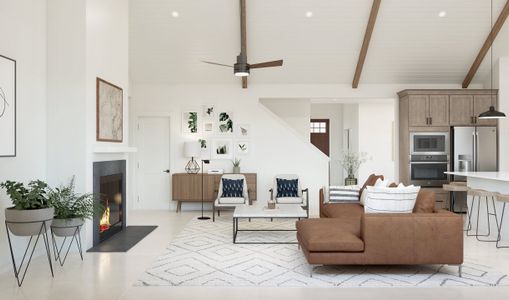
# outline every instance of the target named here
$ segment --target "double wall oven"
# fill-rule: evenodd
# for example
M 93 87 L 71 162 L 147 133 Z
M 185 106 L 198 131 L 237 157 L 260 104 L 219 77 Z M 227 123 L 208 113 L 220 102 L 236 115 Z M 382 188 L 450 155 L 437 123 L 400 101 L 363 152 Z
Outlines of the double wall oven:
M 430 187 L 441 187 L 443 184 L 448 183 L 448 176 L 444 172 L 449 170 L 449 132 L 412 132 L 410 135 L 410 182 L 415 185 Z

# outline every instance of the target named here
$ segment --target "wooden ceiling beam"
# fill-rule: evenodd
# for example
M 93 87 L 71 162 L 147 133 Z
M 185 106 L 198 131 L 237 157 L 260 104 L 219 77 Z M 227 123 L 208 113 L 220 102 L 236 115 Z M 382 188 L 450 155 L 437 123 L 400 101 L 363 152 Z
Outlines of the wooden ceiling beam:
M 505 5 L 500 14 L 496 22 L 493 26 L 490 32 L 478 54 L 468 72 L 462 84 L 463 89 L 468 87 L 473 79 L 479 68 L 487 53 L 491 47 L 497 36 L 504 24 L 506 20 L 509 15 L 509 0 L 508 0 Z
M 374 28 L 381 3 L 381 0 L 373 0 L 373 4 L 371 10 L 362 46 L 359 56 L 355 73 L 352 85 L 352 88 L 357 88 L 359 83 L 367 53 Z

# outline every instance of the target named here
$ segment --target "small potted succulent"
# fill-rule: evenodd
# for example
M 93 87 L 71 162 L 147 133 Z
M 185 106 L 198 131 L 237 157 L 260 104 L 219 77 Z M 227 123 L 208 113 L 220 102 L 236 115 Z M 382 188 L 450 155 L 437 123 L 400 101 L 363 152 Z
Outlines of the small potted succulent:
M 44 221 L 47 230 L 50 228 L 54 214 L 54 209 L 49 202 L 46 193 L 47 184 L 39 180 L 29 182 L 26 186 L 23 182 L 7 181 L 0 183 L 0 187 L 5 189 L 11 200 L 14 206 L 5 209 L 5 219 L 8 227 L 12 234 L 19 236 L 29 236 L 38 235 L 41 231 L 42 221 Z
M 240 164 L 241 160 L 237 158 L 236 158 L 232 161 L 233 167 L 233 173 L 235 174 L 239 174 L 240 172 Z
M 368 160 L 366 153 L 357 153 L 348 151 L 343 153 L 340 162 L 343 168 L 347 172 L 348 176 L 345 179 L 345 185 L 349 186 L 350 185 L 357 185 L 357 178 L 355 178 L 355 174 L 358 170 L 360 166 Z
M 82 226 L 85 220 L 93 217 L 95 211 L 100 209 L 95 203 L 95 199 L 94 195 L 89 193 L 81 194 L 75 192 L 74 176 L 70 181 L 68 185 L 48 189 L 48 197 L 49 201 L 55 210 L 55 216 L 53 221 L 52 230 L 55 235 L 64 237 L 69 236 L 73 236 L 78 226 Z

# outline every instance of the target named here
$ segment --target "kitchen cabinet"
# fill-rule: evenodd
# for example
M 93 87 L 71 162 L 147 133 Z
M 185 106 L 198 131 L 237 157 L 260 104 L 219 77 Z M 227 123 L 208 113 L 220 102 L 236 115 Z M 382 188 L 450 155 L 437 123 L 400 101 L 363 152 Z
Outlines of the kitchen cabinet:
M 449 100 L 447 95 L 411 95 L 408 100 L 409 102 L 408 108 L 409 114 L 408 116 L 409 120 L 409 125 L 413 127 L 428 126 L 448 126 L 449 122 Z
M 486 95 L 454 95 L 450 96 L 450 126 L 470 126 L 474 125 L 483 126 L 497 126 L 497 120 L 481 120 L 478 118 L 479 114 L 488 110 L 491 105 L 497 106 L 497 100 L 488 94 Z

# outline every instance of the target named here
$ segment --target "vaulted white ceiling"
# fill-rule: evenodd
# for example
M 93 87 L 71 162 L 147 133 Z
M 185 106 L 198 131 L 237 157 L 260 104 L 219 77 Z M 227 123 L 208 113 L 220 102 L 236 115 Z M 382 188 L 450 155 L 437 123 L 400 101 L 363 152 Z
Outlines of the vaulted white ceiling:
M 247 39 L 248 59 L 250 63 L 284 58 L 284 67 L 252 70 L 249 80 L 253 83 L 328 83 L 351 84 L 372 3 L 372 0 L 247 0 Z M 490 30 L 490 0 L 383 0 L 380 9 L 361 79 L 360 84 L 408 83 L 461 83 Z M 232 65 L 240 51 L 239 0 L 130 0 L 130 75 L 133 82 L 158 83 L 227 83 L 238 82 L 231 69 L 204 64 L 200 60 L 208 60 Z M 509 24 L 505 24 L 494 45 L 494 57 L 509 56 Z M 473 82 L 478 83 L 484 82 L 489 73 L 489 56 L 487 56 Z M 494 20 L 498 15 L 507 0 L 494 0 Z M 446 17 L 438 17 L 439 11 L 446 11 Z M 307 11 L 314 13 L 312 19 L 305 16 Z M 179 18 L 172 17 L 172 11 L 178 11 Z

